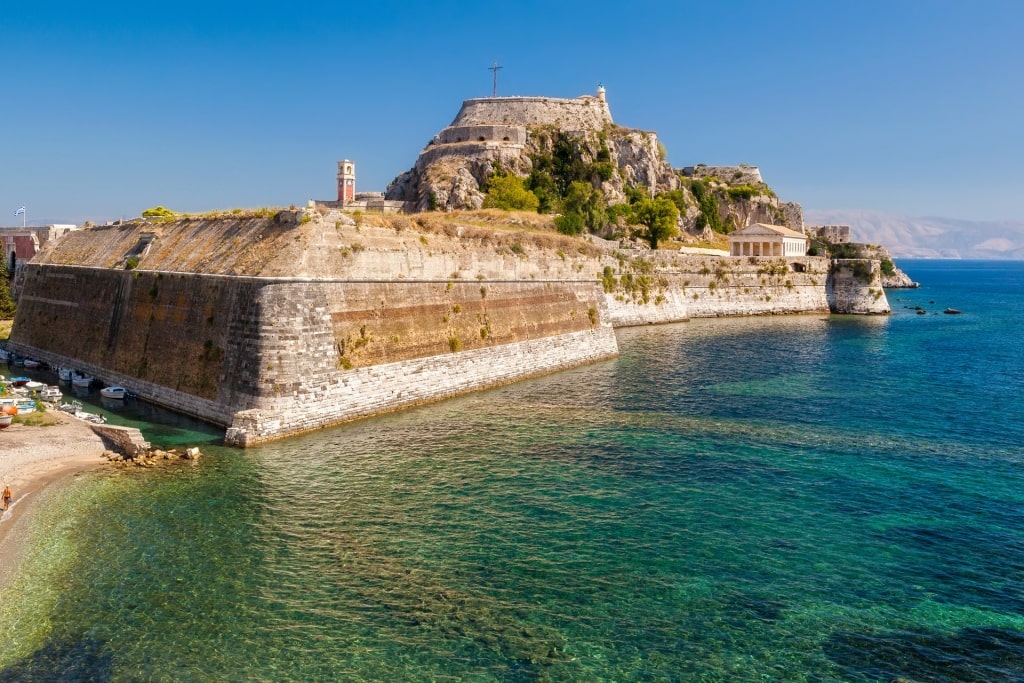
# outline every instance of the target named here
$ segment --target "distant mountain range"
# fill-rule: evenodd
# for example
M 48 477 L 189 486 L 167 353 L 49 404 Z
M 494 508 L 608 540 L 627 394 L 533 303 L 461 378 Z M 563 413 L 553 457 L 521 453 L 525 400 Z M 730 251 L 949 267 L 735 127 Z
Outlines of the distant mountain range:
M 806 225 L 838 224 L 851 226 L 851 236 L 854 241 L 880 245 L 888 249 L 894 258 L 1006 259 L 1011 260 L 1024 260 L 1024 222 L 980 222 L 932 217 L 916 218 L 870 211 L 805 209 L 804 220 Z

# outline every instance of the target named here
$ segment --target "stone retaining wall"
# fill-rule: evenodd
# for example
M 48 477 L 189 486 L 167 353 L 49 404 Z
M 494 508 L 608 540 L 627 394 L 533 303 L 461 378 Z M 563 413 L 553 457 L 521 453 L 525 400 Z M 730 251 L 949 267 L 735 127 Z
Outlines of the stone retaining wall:
M 606 325 L 590 330 L 558 335 L 498 346 L 391 363 L 380 364 L 323 377 L 323 382 L 287 396 L 267 397 L 260 408 L 236 413 L 224 441 L 231 445 L 248 446 L 290 434 L 314 430 L 356 418 L 388 412 L 512 382 L 613 357 L 619 353 L 612 328 Z
M 105 444 L 115 451 L 128 458 L 133 458 L 149 449 L 151 445 L 144 438 L 141 432 L 136 428 L 125 427 L 110 425 L 101 425 L 91 424 L 90 426 L 94 432 L 101 437 Z

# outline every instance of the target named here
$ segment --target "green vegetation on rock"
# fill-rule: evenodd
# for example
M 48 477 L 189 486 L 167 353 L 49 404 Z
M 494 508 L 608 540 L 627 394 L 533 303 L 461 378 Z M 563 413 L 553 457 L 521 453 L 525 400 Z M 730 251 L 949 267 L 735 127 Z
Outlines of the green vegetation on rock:
M 179 215 L 175 212 L 162 206 L 158 206 L 146 209 L 140 214 L 145 218 L 171 218 Z

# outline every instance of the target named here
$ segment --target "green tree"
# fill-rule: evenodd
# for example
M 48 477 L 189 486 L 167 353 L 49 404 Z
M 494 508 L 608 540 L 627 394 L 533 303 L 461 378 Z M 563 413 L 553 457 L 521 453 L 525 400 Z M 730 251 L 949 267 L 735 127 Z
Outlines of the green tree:
M 9 319 L 14 317 L 15 313 L 15 304 L 12 298 L 11 292 L 12 278 L 8 273 L 8 267 L 3 254 L 0 254 L 0 319 Z
M 580 181 L 575 181 L 570 184 L 562 203 L 563 214 L 577 214 L 582 217 L 585 225 L 590 231 L 599 231 L 608 225 L 607 208 L 603 192 L 599 189 L 586 182 Z
M 686 209 L 686 204 L 685 193 L 680 189 L 666 191 L 663 196 L 672 201 L 677 207 L 680 213 L 683 214 Z
M 523 185 L 538 197 L 539 202 L 538 213 L 553 213 L 557 208 L 559 197 L 559 191 L 551 172 L 551 156 L 536 156 L 534 160 L 534 167 Z
M 645 226 L 643 236 L 649 243 L 652 249 L 657 249 L 659 242 L 679 234 L 676 223 L 679 213 L 678 207 L 669 199 L 662 196 L 654 199 L 644 199 L 633 204 L 633 220 Z
M 483 204 L 483 208 L 495 208 L 505 210 L 537 211 L 540 203 L 537 195 L 524 187 L 523 180 L 513 175 L 494 175 L 489 180 L 487 193 Z
M 586 225 L 584 217 L 578 213 L 564 213 L 554 219 L 555 225 L 558 232 L 568 235 L 578 235 L 584 232 Z

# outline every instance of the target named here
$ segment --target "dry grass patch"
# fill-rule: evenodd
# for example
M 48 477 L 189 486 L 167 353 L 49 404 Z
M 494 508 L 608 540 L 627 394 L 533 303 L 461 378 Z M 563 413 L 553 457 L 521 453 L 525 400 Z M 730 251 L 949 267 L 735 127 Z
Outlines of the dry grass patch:
M 9 320 L 0 320 L 0 340 L 5 340 L 9 339 L 13 324 L 13 319 Z
M 37 411 L 21 415 L 16 415 L 13 421 L 28 426 L 36 426 L 43 427 L 56 425 L 61 423 L 61 416 L 52 412 L 41 412 Z

